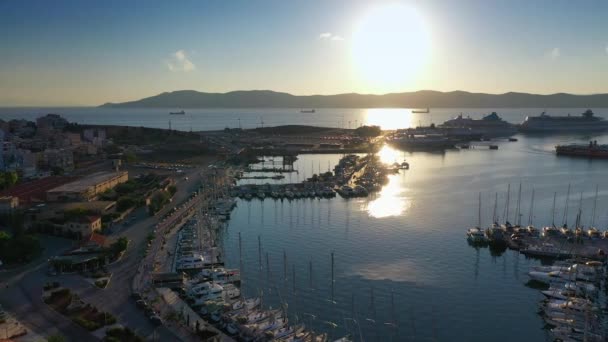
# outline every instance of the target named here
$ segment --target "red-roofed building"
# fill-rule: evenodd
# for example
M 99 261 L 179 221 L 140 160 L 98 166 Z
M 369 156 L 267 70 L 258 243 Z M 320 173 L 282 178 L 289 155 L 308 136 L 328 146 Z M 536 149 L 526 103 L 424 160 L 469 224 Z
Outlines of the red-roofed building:
M 25 182 L 14 186 L 4 191 L 0 192 L 0 196 L 9 196 L 18 197 L 20 205 L 28 205 L 34 203 L 40 203 L 46 201 L 46 192 L 49 190 L 70 182 L 75 180 L 75 177 L 51 176 L 37 180 Z
M 84 239 L 82 243 L 82 247 L 92 249 L 97 249 L 104 248 L 106 245 L 106 237 L 100 234 L 94 233 L 92 233 Z

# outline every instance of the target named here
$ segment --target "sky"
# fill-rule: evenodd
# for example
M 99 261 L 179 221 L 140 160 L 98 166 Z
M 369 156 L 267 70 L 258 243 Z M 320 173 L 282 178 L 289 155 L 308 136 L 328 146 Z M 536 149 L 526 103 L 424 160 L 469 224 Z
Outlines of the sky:
M 300 95 L 350 93 L 384 93 L 429 89 L 443 91 L 463 90 L 475 92 L 498 93 L 513 91 L 545 94 L 561 92 L 584 94 L 608 92 L 608 1 L 523 0 L 497 1 L 478 0 L 376 1 L 279 1 L 126 1 L 0 0 L 0 106 L 79 106 L 134 100 L 168 91 L 187 89 L 209 92 L 223 92 L 235 90 L 267 89 Z

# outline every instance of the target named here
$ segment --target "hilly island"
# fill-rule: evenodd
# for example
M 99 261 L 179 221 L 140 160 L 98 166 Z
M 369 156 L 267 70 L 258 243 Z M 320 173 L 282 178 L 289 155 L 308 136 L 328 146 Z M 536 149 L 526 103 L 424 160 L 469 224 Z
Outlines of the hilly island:
M 133 101 L 118 103 L 105 103 L 100 107 L 129 108 L 377 108 L 386 107 L 423 108 L 429 107 L 442 108 L 585 108 L 608 107 L 608 94 L 597 94 L 583 95 L 560 93 L 546 95 L 511 92 L 500 94 L 474 93 L 462 91 L 443 92 L 427 90 L 412 92 L 392 93 L 380 95 L 351 93 L 331 95 L 310 95 L 300 96 L 287 93 L 265 90 L 235 91 L 224 93 L 210 93 L 191 90 L 179 90 L 181 91 L 166 92 L 153 96 Z

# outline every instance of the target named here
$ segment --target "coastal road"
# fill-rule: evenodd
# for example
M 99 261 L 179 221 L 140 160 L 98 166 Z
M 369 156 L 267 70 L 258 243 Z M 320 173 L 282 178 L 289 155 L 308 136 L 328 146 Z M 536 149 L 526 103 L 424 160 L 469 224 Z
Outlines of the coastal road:
M 189 179 L 178 179 L 176 183 L 177 190 L 171 203 L 162 209 L 154 216 L 148 216 L 143 207 L 133 214 L 140 219 L 130 226 L 119 228 L 116 232 L 116 236 L 123 236 L 129 239 L 129 246 L 122 259 L 114 264 L 109 266 L 108 270 L 112 273 L 112 279 L 106 289 L 100 289 L 85 282 L 81 277 L 76 276 L 71 280 L 84 302 L 89 302 L 106 311 L 110 312 L 116 316 L 119 322 L 128 326 L 141 336 L 153 339 L 155 328 L 149 321 L 142 310 L 136 307 L 135 302 L 131 297 L 131 291 L 132 281 L 142 259 L 147 241 L 147 236 L 154 228 L 160 218 L 173 208 L 173 204 L 179 204 L 185 201 L 200 185 L 200 168 L 195 168 L 181 176 Z M 156 332 L 156 339 L 160 341 L 173 341 L 177 338 L 165 327 L 157 327 Z
M 6 310 L 12 313 L 25 326 L 39 335 L 46 336 L 59 333 L 69 341 L 86 341 L 97 340 L 94 336 L 67 318 L 50 309 L 42 300 L 42 286 L 49 281 L 57 281 L 79 294 L 83 300 L 115 315 L 120 323 L 129 327 L 140 335 L 152 340 L 153 335 L 159 341 L 174 341 L 178 339 L 165 327 L 154 328 L 142 311 L 137 308 L 130 297 L 132 280 L 142 258 L 148 233 L 152 231 L 159 219 L 174 207 L 169 204 L 153 217 L 147 216 L 144 209 L 137 210 L 134 216 L 143 218 L 132 225 L 117 230 L 117 235 L 128 237 L 130 244 L 122 259 L 107 268 L 113 275 L 109 286 L 102 290 L 87 282 L 79 275 L 63 275 L 52 277 L 46 275 L 47 266 L 46 261 L 52 256 L 59 254 L 70 246 L 69 242 L 46 248 L 42 256 L 36 262 L 12 271 L 0 273 L 0 283 L 4 288 L 0 289 L 0 302 Z M 183 203 L 200 185 L 200 168 L 194 168 L 182 176 L 187 176 L 189 180 L 177 179 L 177 190 L 173 198 L 173 204 Z M 53 241 L 54 237 L 42 237 Z

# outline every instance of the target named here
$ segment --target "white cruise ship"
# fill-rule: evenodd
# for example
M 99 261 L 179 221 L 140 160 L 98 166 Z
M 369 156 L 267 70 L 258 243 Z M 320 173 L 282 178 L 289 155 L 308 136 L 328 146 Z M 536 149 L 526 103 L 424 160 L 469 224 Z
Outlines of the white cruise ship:
M 595 116 L 593 112 L 589 109 L 577 117 L 572 115 L 564 116 L 552 116 L 548 115 L 544 112 L 537 116 L 528 116 L 520 126 L 520 130 L 523 132 L 582 132 L 601 131 L 608 130 L 608 122 L 603 118 Z

